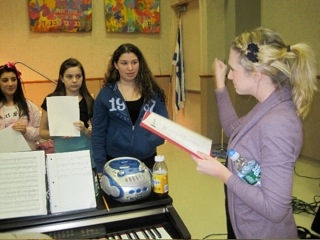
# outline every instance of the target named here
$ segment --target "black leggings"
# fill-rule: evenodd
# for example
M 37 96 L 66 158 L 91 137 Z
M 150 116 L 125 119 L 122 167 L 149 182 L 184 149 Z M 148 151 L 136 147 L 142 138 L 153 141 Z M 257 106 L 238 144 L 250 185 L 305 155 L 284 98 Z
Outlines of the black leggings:
M 226 217 L 227 233 L 227 239 L 236 239 L 236 237 L 234 233 L 230 218 L 228 206 L 227 188 L 227 187 L 228 186 L 224 185 L 225 199 L 225 205 Z
M 229 213 L 228 205 L 227 201 L 227 197 L 226 195 L 225 202 L 226 217 L 227 231 L 227 239 L 236 239 L 236 237 L 234 233 L 233 228 L 231 224 Z

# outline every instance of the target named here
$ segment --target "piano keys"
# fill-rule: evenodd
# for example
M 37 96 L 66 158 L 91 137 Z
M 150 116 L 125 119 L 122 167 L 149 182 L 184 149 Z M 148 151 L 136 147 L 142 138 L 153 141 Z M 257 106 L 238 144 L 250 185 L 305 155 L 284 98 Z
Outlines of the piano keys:
M 50 214 L 46 216 L 41 216 L 13 219 L 0 220 L 0 232 L 30 233 L 34 232 L 46 234 L 53 238 L 62 238 L 66 239 L 70 238 L 87 239 L 91 238 L 116 239 L 190 239 L 191 235 L 173 206 L 173 201 L 170 196 L 158 197 L 152 194 L 146 199 L 140 201 L 129 203 L 120 203 L 105 195 L 104 195 L 108 202 L 109 208 L 109 212 L 104 206 L 102 199 L 102 192 L 97 197 L 97 209 L 93 209 L 56 214 Z
M 128 231 L 110 234 L 107 234 L 106 237 L 108 239 L 172 239 L 172 238 L 168 233 L 162 226 L 157 227 L 153 226 L 155 227 L 150 227 L 137 229 Z
M 62 231 L 47 233 L 46 234 L 55 239 L 64 238 L 62 239 L 75 238 L 93 238 L 98 239 L 96 238 L 113 239 L 173 239 L 172 234 L 171 236 L 163 226 L 159 225 L 160 226 L 151 226 L 134 229 L 120 231 L 118 232 L 108 233 L 104 230 L 103 226 L 98 226 L 99 230 L 96 226 L 89 229 L 82 229 L 78 232 L 73 230 Z

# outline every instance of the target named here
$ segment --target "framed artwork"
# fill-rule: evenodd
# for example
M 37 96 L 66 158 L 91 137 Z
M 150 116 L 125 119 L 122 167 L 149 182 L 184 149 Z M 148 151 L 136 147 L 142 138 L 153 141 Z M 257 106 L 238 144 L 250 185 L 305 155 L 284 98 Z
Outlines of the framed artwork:
M 31 31 L 38 32 L 68 32 L 72 33 L 79 32 L 87 32 L 92 30 L 92 0 L 28 0 L 28 7 Z
M 160 0 L 104 0 L 105 16 L 105 20 L 107 32 L 120 33 L 160 33 Z

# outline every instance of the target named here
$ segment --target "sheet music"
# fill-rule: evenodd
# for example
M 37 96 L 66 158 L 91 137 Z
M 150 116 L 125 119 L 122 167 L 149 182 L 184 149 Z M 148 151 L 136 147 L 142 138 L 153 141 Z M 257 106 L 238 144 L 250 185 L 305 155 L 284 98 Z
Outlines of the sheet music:
M 74 122 L 79 121 L 80 117 L 79 109 L 78 96 L 52 96 L 52 97 L 46 97 L 47 105 L 48 120 L 49 126 L 50 136 L 73 136 L 75 137 L 80 136 L 80 131 L 76 129 L 76 128 L 73 124 Z
M 206 154 L 211 155 L 212 140 L 201 135 L 195 132 L 160 115 L 153 112 L 147 113 L 141 123 L 141 126 L 145 128 L 163 138 L 177 145 L 188 152 L 196 156 L 197 156 L 197 151 L 200 151 Z
M 44 151 L 29 151 L 31 152 L 9 153 L 0 153 L 0 219 L 40 215 L 47 215 L 46 200 L 45 169 L 45 155 Z
M 48 182 L 50 194 L 50 209 L 52 214 L 53 213 L 91 208 L 96 207 L 96 203 L 94 186 L 90 155 L 89 150 L 61 153 L 47 154 L 47 168 Z

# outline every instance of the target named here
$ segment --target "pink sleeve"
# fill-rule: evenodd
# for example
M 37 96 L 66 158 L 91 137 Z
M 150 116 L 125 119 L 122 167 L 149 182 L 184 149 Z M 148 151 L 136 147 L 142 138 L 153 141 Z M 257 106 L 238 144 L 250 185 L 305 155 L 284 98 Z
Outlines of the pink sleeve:
M 27 131 L 24 135 L 24 137 L 30 140 L 34 140 L 35 141 L 40 140 L 39 130 L 40 126 L 40 112 L 37 106 L 29 100 L 27 100 L 27 102 L 29 110 L 30 120 L 27 125 Z

